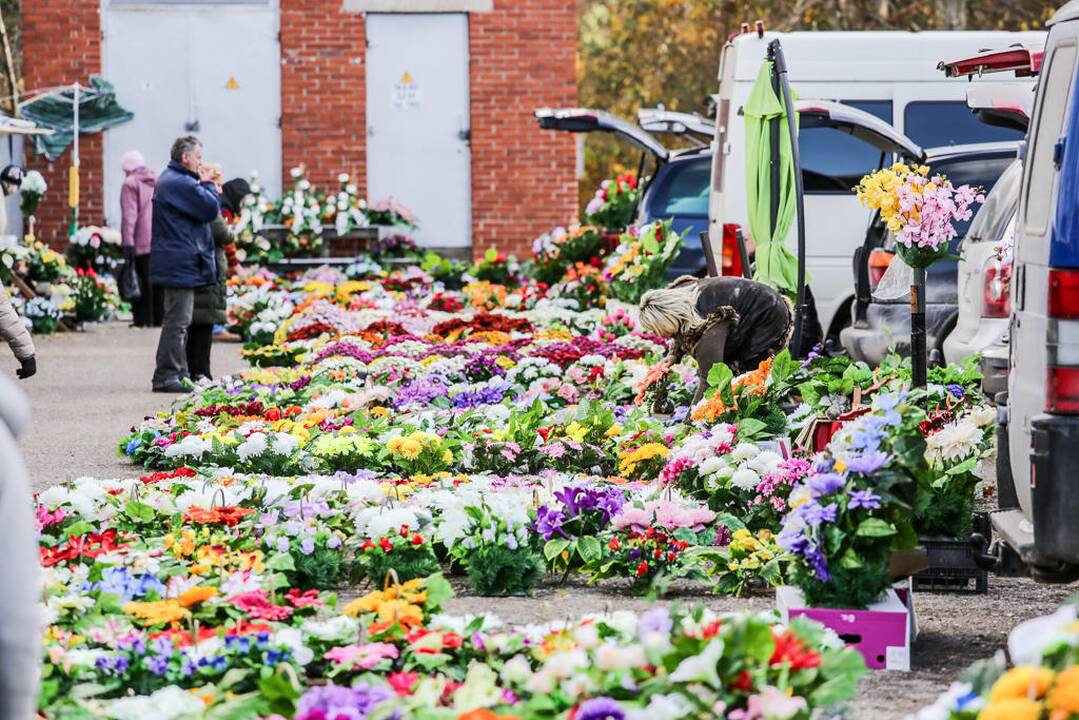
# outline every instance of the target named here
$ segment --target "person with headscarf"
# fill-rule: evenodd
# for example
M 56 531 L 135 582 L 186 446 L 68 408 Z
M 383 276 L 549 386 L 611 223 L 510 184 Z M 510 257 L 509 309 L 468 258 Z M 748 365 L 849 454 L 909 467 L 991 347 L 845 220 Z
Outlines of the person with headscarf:
M 157 174 L 147 167 L 142 154 L 136 150 L 130 150 L 121 157 L 121 166 L 125 176 L 120 195 L 122 246 L 133 258 L 141 292 L 138 299 L 132 302 L 133 325 L 137 327 L 160 327 L 163 311 L 163 292 L 161 288 L 155 288 L 150 280 L 150 265 L 153 197 L 157 181 Z
M 687 353 L 697 361 L 700 382 L 693 403 L 699 402 L 708 386 L 707 377 L 714 364 L 725 363 L 736 376 L 755 369 L 763 361 L 779 353 L 788 344 L 793 328 L 793 313 L 790 301 L 781 293 L 763 283 L 737 277 L 717 277 L 699 278 L 683 276 L 666 287 L 643 294 L 639 307 L 639 319 L 642 330 L 672 341 L 666 362 L 677 365 Z M 657 405 L 666 402 L 666 394 L 661 391 Z
M 215 248 L 218 282 L 214 285 L 196 289 L 191 324 L 188 329 L 187 346 L 187 361 L 190 377 L 195 380 L 212 379 L 211 368 L 211 358 L 215 327 L 223 326 L 227 319 L 227 279 L 236 262 L 229 257 L 235 258 L 235 239 L 231 227 L 239 217 L 244 198 L 252 192 L 249 185 L 244 179 L 234 179 L 221 185 L 221 212 L 211 225 Z

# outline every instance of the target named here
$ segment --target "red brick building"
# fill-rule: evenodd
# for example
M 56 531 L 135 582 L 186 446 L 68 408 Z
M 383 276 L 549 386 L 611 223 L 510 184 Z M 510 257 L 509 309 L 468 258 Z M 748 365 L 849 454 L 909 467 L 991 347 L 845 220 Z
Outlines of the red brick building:
M 104 76 L 116 85 L 119 102 L 136 113 L 132 122 L 97 135 L 81 136 L 82 221 L 118 224 L 119 155 L 132 147 L 142 150 L 152 168 L 163 167 L 172 138 L 190 131 L 204 139 L 206 158 L 224 161 L 229 174 L 243 175 L 255 168 L 271 196 L 290 184 L 289 169 L 303 164 L 310 180 L 321 189 L 336 186 L 339 173 L 349 173 L 371 201 L 390 195 L 418 212 L 421 242 L 438 247 L 471 245 L 477 253 L 492 245 L 526 255 L 532 237 L 577 216 L 575 143 L 569 135 L 539 131 L 531 113 L 538 106 L 575 106 L 576 3 L 558 0 L 190 0 L 22 0 L 25 80 L 28 91 Z M 40 234 L 52 243 L 64 242 L 67 154 L 52 164 L 28 151 L 27 166 L 41 170 L 52 188 L 39 213 Z

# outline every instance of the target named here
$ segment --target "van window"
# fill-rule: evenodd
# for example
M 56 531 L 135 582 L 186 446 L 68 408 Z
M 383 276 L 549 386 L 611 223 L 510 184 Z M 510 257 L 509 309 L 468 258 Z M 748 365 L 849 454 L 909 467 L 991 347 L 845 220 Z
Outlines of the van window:
M 1031 147 L 1028 152 L 1029 169 L 1025 193 L 1024 227 L 1026 235 L 1044 235 L 1048 227 L 1048 221 L 1051 209 L 1051 194 L 1057 173 L 1053 166 L 1053 152 L 1062 130 L 1073 76 L 1076 57 L 1076 45 L 1059 45 L 1053 52 L 1042 78 L 1044 84 L 1040 90 L 1037 126 L 1031 128 Z
M 670 164 L 667 172 L 662 178 L 654 193 L 654 199 L 650 204 L 650 213 L 655 217 L 662 218 L 690 215 L 708 216 L 710 169 L 710 156 L 704 155 L 685 162 L 675 162 Z
M 867 143 L 840 130 L 824 127 L 803 128 L 799 132 L 799 146 L 803 175 L 804 190 L 808 194 L 848 194 L 866 173 L 878 169 L 881 164 L 881 152 Z M 887 122 L 892 123 L 892 102 L 888 100 L 840 100 L 845 104 L 858 108 Z
M 977 210 L 967 236 L 963 242 L 998 242 L 1003 235 L 1005 228 L 1010 222 L 1014 222 L 1014 217 L 1018 203 L 1020 186 L 1022 175 L 1022 164 L 1016 159 L 1002 174 L 991 192 L 987 193 L 985 203 Z
M 1003 141 L 1015 141 L 1023 138 L 1023 133 L 1015 129 L 991 126 L 983 123 L 963 101 L 919 101 L 908 103 L 904 110 L 904 133 L 916 143 L 925 148 L 964 144 Z

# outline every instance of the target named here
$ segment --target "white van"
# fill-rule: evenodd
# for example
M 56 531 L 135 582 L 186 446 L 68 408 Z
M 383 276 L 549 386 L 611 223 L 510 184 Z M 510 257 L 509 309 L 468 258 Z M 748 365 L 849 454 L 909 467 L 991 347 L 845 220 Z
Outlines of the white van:
M 940 61 L 1015 44 L 1038 47 L 1045 42 L 1045 32 L 806 32 L 735 35 L 723 48 L 720 60 L 709 212 L 709 239 L 719 267 L 722 248 L 736 246 L 739 228 L 747 234 L 744 121 L 740 113 L 765 58 L 768 44 L 775 39 L 781 40 L 794 93 L 799 97 L 837 100 L 881 118 L 922 148 L 1023 138 L 1016 130 L 984 125 L 966 106 L 966 83 L 944 78 L 936 67 Z M 852 258 L 864 239 L 870 213 L 861 207 L 852 190 L 863 175 L 891 161 L 891 157 L 837 127 L 802 128 L 799 143 L 805 188 L 807 271 L 824 337 L 838 341 L 839 331 L 850 323 L 850 309 L 854 296 Z M 786 241 L 795 250 L 794 229 Z M 995 78 L 985 78 L 982 83 L 1002 82 Z

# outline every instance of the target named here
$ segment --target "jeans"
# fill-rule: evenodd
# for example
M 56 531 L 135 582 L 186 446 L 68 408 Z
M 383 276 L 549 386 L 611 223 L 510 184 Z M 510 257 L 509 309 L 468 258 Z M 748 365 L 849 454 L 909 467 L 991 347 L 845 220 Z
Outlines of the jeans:
M 188 333 L 186 349 L 187 364 L 190 375 L 194 380 L 201 377 L 212 378 L 210 366 L 214 326 L 210 324 L 192 324 L 188 329 Z
M 142 327 L 161 326 L 163 314 L 163 288 L 152 284 L 150 280 L 150 254 L 135 256 L 135 266 L 142 290 L 140 298 L 132 303 L 133 322 L 135 326 Z
M 192 318 L 194 302 L 194 288 L 164 288 L 164 310 L 161 330 L 156 356 L 156 367 L 153 378 L 153 388 L 161 388 L 180 383 L 188 374 L 186 347 L 188 331 Z

